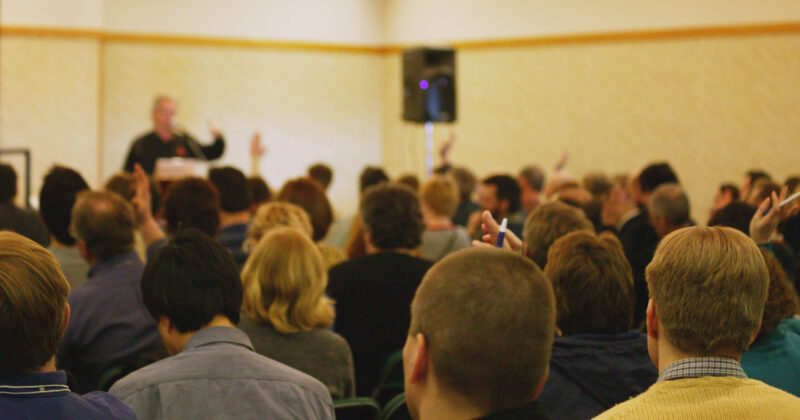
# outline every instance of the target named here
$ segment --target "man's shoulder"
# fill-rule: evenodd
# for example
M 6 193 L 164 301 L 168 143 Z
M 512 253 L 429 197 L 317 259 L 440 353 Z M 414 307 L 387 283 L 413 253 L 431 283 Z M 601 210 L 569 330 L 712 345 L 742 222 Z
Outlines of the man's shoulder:
M 193 383 L 204 384 L 218 380 L 227 382 L 241 380 L 263 384 L 269 383 L 271 388 L 298 388 L 312 394 L 323 396 L 327 394 L 327 389 L 321 382 L 306 374 L 244 348 L 232 345 L 225 345 L 225 350 L 216 349 L 212 352 L 205 348 L 186 351 L 159 361 L 136 371 L 119 380 L 111 389 L 112 393 L 124 400 L 137 393 L 146 393 L 171 384 L 183 386 Z M 230 360 L 237 360 L 234 365 Z

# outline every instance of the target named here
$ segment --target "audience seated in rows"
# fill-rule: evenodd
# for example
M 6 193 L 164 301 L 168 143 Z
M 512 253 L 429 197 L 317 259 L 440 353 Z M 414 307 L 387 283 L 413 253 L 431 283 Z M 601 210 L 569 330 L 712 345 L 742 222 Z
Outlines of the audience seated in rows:
M 560 336 L 554 341 L 548 379 L 539 398 L 541 404 L 554 419 L 589 419 L 622 402 L 641 393 L 654 383 L 658 374 L 648 356 L 646 336 L 632 330 L 635 296 L 631 271 L 618 239 L 606 231 L 598 237 L 587 229 L 570 233 L 555 241 L 550 247 L 544 274 L 552 282 L 556 303 L 556 326 Z
M 725 183 L 720 186 L 714 198 L 710 211 L 710 217 L 713 218 L 716 212 L 735 202 L 739 202 L 740 197 L 740 193 L 739 189 L 735 184 Z
M 404 174 L 397 178 L 396 182 L 399 184 L 404 185 L 408 187 L 413 191 L 418 192 L 420 187 L 420 183 L 419 179 L 416 175 L 412 174 Z
M 334 309 L 332 300 L 324 296 L 328 281 L 327 269 L 318 250 L 308 234 L 291 227 L 282 227 L 272 230 L 263 237 L 253 251 L 242 273 L 244 291 L 243 312 L 240 328 L 249 336 L 256 352 L 313 376 L 325 384 L 334 399 L 354 397 L 355 381 L 352 355 L 348 343 L 339 335 L 327 329 L 334 322 Z
M 739 362 L 741 355 L 757 336 L 767 295 L 769 274 L 759 249 L 752 240 L 734 229 L 722 227 L 688 227 L 671 233 L 661 240 L 652 262 L 647 268 L 647 281 L 651 298 L 647 311 L 648 346 L 652 360 L 659 370 L 658 382 L 640 395 L 601 414 L 597 419 L 655 419 L 704 418 L 795 419 L 800 411 L 800 398 L 747 377 Z M 771 213 L 781 213 L 776 204 Z
M 50 234 L 42 221 L 39 214 L 34 211 L 18 207 L 14 202 L 18 194 L 17 179 L 17 174 L 13 167 L 4 163 L 0 163 L 0 230 L 9 230 L 20 234 L 36 242 L 45 247 L 49 245 Z
M 552 288 L 540 269 L 527 259 L 506 251 L 488 248 L 472 248 L 451 254 L 436 264 L 426 275 L 415 295 L 411 308 L 411 322 L 403 352 L 406 398 L 410 413 L 416 420 L 443 419 L 547 419 L 544 409 L 534 399 L 545 384 L 553 339 L 555 311 Z
M 55 356 L 59 342 L 70 317 L 70 306 L 67 302 L 69 286 L 53 256 L 38 244 L 13 232 L 0 232 L 0 321 L 0 412 L 5 419 L 74 419 L 78 420 L 137 419 L 136 413 L 128 406 L 109 394 L 102 392 L 93 392 L 83 395 L 70 392 L 65 372 L 56 370 Z
M 458 192 L 455 183 L 447 178 L 436 175 L 424 184 L 420 193 L 421 209 L 426 229 L 423 233 L 420 251 L 422 257 L 431 261 L 437 261 L 450 253 L 471 246 L 471 241 L 466 229 L 452 223 L 451 218 L 458 204 Z
M 144 266 L 138 255 L 133 251 L 134 213 L 131 205 L 116 193 L 85 191 L 79 195 L 72 211 L 71 232 L 76 239 L 79 251 L 91 267 L 87 281 L 70 292 L 69 301 L 72 313 L 59 348 L 58 359 L 59 368 L 69 371 L 76 376 L 78 390 L 94 390 L 101 374 L 108 367 L 144 352 L 157 351 L 162 345 L 158 332 L 142 302 L 141 279 Z
M 149 260 L 142 277 L 143 299 L 171 356 L 130 374 L 113 385 L 110 392 L 134 408 L 139 417 L 145 419 L 215 418 L 334 419 L 331 397 L 325 386 L 317 380 L 301 372 L 257 354 L 246 334 L 235 327 L 239 320 L 242 301 L 242 285 L 236 265 L 231 255 L 209 236 L 195 229 L 182 229 Z
M 788 281 L 780 263 L 768 252 L 761 248 L 769 273 L 769 286 L 761 326 L 756 339 L 742 355 L 742 367 L 750 378 L 756 379 L 800 397 L 800 319 L 794 317 L 800 312 L 797 295 L 793 287 Z
M 355 366 L 357 395 L 369 395 L 376 385 L 379 370 L 388 357 L 403 346 L 403 342 L 410 320 L 407 309 L 422 278 L 431 265 L 429 261 L 417 257 L 424 225 L 417 195 L 405 186 L 387 183 L 382 183 L 366 189 L 360 204 L 360 214 L 363 225 L 367 255 L 349 260 L 330 269 L 328 294 L 336 303 L 337 318 L 333 328 L 348 341 L 353 352 Z
M 248 225 L 251 217 L 250 208 L 251 199 L 248 190 L 246 176 L 239 170 L 230 166 L 210 169 L 208 175 L 209 180 L 215 187 L 219 195 L 220 207 L 219 215 L 220 223 L 219 235 L 217 239 L 232 255 L 237 264 L 241 268 L 247 259 L 247 255 L 242 246 L 247 234 Z
M 44 177 L 39 197 L 39 212 L 44 223 L 50 233 L 50 245 L 48 249 L 55 257 L 72 289 L 86 281 L 90 267 L 77 248 L 75 239 L 69 231 L 72 210 L 77 194 L 90 188 L 82 176 L 78 172 L 65 167 L 53 166 Z

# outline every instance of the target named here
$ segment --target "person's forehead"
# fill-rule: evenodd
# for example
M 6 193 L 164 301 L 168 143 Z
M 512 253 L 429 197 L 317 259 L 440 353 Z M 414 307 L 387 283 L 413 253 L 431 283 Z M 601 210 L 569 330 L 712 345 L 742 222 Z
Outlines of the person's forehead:
M 177 105 L 175 101 L 171 99 L 166 98 L 159 101 L 157 108 L 160 111 L 172 110 L 173 111 L 176 109 Z

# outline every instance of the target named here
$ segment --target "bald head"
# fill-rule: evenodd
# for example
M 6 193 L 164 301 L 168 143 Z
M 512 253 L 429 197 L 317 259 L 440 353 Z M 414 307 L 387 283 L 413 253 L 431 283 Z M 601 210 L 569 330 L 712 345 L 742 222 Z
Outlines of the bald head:
M 91 256 L 101 261 L 107 260 L 132 249 L 135 224 L 134 211 L 130 204 L 117 194 L 106 191 L 87 191 L 79 195 L 72 212 L 71 232 L 74 237 L 85 244 L 87 250 Z

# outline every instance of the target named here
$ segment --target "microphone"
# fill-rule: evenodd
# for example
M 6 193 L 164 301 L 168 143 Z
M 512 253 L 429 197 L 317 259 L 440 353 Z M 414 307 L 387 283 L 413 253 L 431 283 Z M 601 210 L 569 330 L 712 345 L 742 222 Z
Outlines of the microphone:
M 174 136 L 177 137 L 183 138 L 188 145 L 196 159 L 204 161 L 208 160 L 207 158 L 200 148 L 197 143 L 179 123 L 173 122 L 171 127 Z

